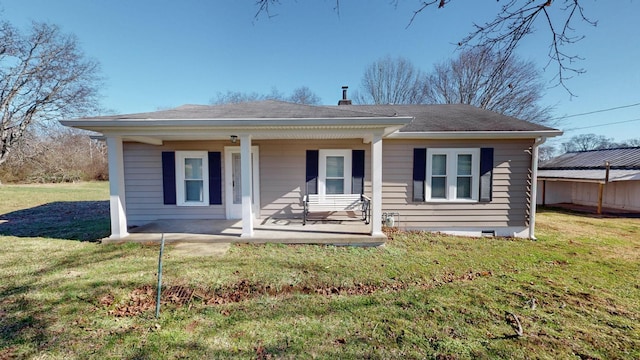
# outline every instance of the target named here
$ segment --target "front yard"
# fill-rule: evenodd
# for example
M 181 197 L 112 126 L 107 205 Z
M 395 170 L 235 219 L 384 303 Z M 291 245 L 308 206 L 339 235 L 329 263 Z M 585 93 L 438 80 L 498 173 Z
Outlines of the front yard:
M 491 358 L 580 358 L 585 359 L 640 358 L 640 219 L 598 218 L 550 210 L 538 213 L 537 241 L 491 238 L 471 239 L 420 233 L 395 233 L 384 248 L 357 248 L 322 246 L 234 245 L 224 257 L 194 257 L 165 248 L 163 277 L 165 288 L 159 320 L 154 317 L 158 245 L 102 245 L 92 241 L 108 234 L 108 193 L 106 183 L 47 186 L 0 186 L 0 343 L 0 358 L 150 358 L 425 358 L 448 359 Z

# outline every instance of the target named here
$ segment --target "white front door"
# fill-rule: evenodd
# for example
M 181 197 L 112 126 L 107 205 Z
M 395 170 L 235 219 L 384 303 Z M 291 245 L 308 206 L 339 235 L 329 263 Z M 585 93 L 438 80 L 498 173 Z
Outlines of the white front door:
M 240 147 L 225 147 L 225 189 L 226 219 L 242 219 L 242 203 L 241 158 Z M 251 152 L 252 160 L 252 212 L 255 218 L 259 217 L 260 202 L 259 185 L 259 151 L 257 146 L 252 146 Z

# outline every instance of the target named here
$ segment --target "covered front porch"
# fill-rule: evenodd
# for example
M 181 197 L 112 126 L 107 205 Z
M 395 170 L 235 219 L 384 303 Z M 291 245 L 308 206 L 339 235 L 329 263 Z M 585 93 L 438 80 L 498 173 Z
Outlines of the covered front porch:
M 253 237 L 242 237 L 243 227 L 242 220 L 166 220 L 158 221 L 130 229 L 129 234 L 119 239 L 111 238 L 102 239 L 102 243 L 133 242 L 159 242 L 163 233 L 167 242 L 235 243 L 272 243 L 295 244 L 313 244 L 361 246 L 382 246 L 388 238 L 383 233 L 376 235 L 371 234 L 371 226 L 361 221 L 347 218 L 333 218 L 310 220 L 306 225 L 302 226 L 302 219 L 278 219 L 268 218 L 255 220 L 253 224 Z
M 372 239 L 385 238 L 381 230 L 382 207 L 382 154 L 383 138 L 409 123 L 414 118 L 393 113 L 378 114 L 353 110 L 348 107 L 317 107 L 273 101 L 212 106 L 190 105 L 163 111 L 72 120 L 64 124 L 103 133 L 108 147 L 110 193 L 111 241 L 136 241 L 129 237 L 129 225 L 144 225 L 159 218 L 163 226 L 174 225 L 156 233 L 189 234 L 178 229 L 200 219 L 237 219 L 232 222 L 211 221 L 203 235 L 227 236 L 249 242 L 271 241 L 276 242 L 343 243 L 354 231 L 312 228 L 319 225 L 335 226 L 335 223 L 299 225 L 291 221 L 286 229 L 276 223 L 265 223 L 261 220 L 269 217 L 292 218 L 302 214 L 303 196 L 310 194 L 359 194 L 369 197 L 371 222 L 356 232 Z M 328 240 L 319 239 L 335 233 L 339 234 Z M 187 222 L 183 224 L 166 220 L 179 219 Z M 306 241 L 311 234 L 319 238 Z

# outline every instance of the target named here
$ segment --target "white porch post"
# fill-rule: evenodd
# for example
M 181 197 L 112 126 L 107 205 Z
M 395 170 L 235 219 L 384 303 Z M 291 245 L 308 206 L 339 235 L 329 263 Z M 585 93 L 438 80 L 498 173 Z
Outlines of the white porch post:
M 251 135 L 240 135 L 241 155 L 241 176 L 242 198 L 242 232 L 241 237 L 252 237 L 254 232 L 253 223 L 254 216 L 252 210 L 252 180 L 253 176 L 252 171 L 252 163 L 251 150 L 252 142 Z
M 123 158 L 123 152 L 122 137 L 107 136 L 106 141 L 108 149 L 108 161 L 110 201 L 111 239 L 120 239 L 128 235 L 127 228 L 125 194 L 124 169 Z
M 382 134 L 374 134 L 372 139 L 371 146 L 372 191 L 371 218 L 371 236 L 383 236 L 381 220 L 382 216 Z

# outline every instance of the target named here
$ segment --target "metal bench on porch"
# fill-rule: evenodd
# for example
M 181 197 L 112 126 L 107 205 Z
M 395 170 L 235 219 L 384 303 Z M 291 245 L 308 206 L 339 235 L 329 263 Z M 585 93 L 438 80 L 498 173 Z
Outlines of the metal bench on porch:
M 309 213 L 316 212 L 360 211 L 362 220 L 367 224 L 369 224 L 370 214 L 370 205 L 371 199 L 361 194 L 326 194 L 322 195 L 314 194 L 304 195 L 303 202 L 303 225 L 306 225 Z

